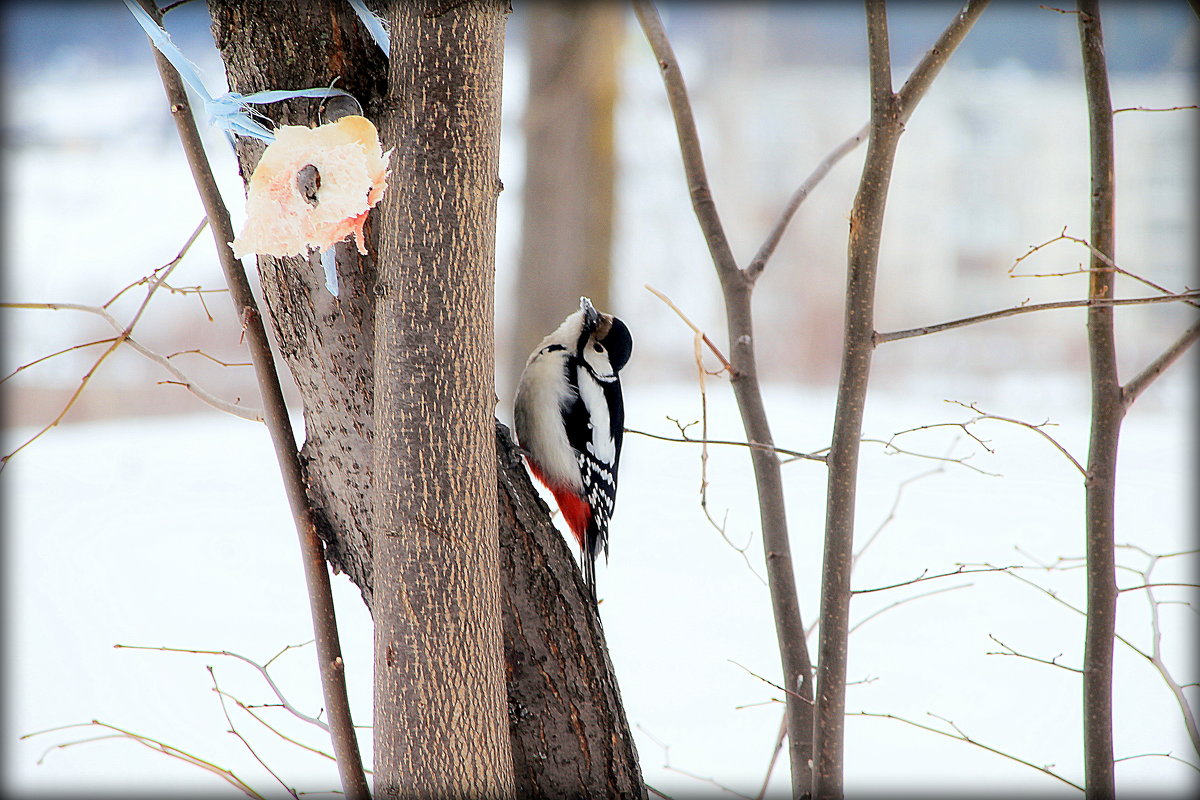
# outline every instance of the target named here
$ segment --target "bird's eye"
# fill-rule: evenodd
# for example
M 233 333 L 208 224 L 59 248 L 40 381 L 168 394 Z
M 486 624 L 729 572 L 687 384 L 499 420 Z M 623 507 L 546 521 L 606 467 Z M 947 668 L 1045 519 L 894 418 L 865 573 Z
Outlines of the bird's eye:
M 593 344 L 593 349 L 597 352 L 603 352 L 604 348 L 603 347 L 600 343 L 597 342 Z

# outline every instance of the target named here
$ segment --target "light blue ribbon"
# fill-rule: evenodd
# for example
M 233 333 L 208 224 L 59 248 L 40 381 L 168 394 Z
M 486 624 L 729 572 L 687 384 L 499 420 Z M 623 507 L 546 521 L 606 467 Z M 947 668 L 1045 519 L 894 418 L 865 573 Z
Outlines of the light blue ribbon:
M 336 262 L 335 245 L 331 245 L 321 252 L 321 262 L 325 275 L 326 283 L 326 287 L 330 294 L 336 297 L 339 291 L 336 267 Z
M 381 49 L 386 57 L 390 58 L 390 37 L 381 19 L 366 7 L 362 0 L 347 0 L 372 38 Z
M 230 92 L 214 98 L 207 90 L 196 67 L 173 42 L 169 34 L 132 0 L 123 0 L 154 45 L 175 68 L 185 83 L 202 98 L 204 109 L 210 123 L 228 133 L 254 137 L 269 142 L 274 141 L 275 135 L 250 115 L 261 116 L 247 104 L 265 104 L 298 97 L 327 98 L 335 96 L 350 96 L 346 91 L 330 88 L 316 88 L 296 90 L 269 90 L 246 95 Z

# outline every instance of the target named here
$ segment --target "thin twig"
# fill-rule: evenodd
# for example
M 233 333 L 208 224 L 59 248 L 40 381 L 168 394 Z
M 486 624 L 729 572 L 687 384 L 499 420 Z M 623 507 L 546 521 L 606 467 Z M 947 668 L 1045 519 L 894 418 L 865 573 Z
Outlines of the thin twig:
M 165 358 L 171 359 L 181 355 L 190 354 L 198 355 L 224 367 L 253 367 L 252 362 L 226 362 L 211 355 L 197 348 L 188 350 L 180 351 L 166 355 Z
M 986 572 L 997 572 L 1008 571 L 1019 567 L 1019 565 L 1010 565 L 998 567 L 991 566 L 975 568 L 971 565 L 959 564 L 955 570 L 947 572 L 929 575 L 927 570 L 923 571 L 918 577 L 904 581 L 888 585 L 866 589 L 852 589 L 850 595 L 857 595 L 866 594 L 889 590 L 922 582 L 959 575 Z
M 1023 305 L 958 319 L 942 323 L 898 331 L 874 333 L 874 342 L 878 344 L 931 334 L 979 323 L 991 321 L 1021 314 L 1060 309 L 1079 308 L 1091 308 L 1154 304 L 1158 303 L 1188 301 L 1200 299 L 1200 291 L 1193 290 L 1170 295 L 1129 298 L 1095 298 L 1083 300 L 1072 300 Z
M 688 437 L 677 438 L 626 428 L 625 432 L 667 442 L 716 445 L 725 445 L 743 447 L 771 452 L 776 454 L 785 455 L 798 460 L 809 460 L 821 462 L 825 460 L 824 456 L 791 450 L 773 445 L 729 440 L 707 439 L 699 439 Z
M 802 702 L 811 704 L 812 701 L 802 696 L 795 692 L 790 691 L 782 686 L 758 674 L 741 664 L 731 659 L 726 659 L 732 664 L 740 668 L 752 676 L 782 692 L 791 696 Z
M 974 421 L 991 420 L 1013 424 L 1036 432 L 1054 446 L 1081 474 L 1086 479 L 1088 475 L 1088 471 L 1067 449 L 1045 431 L 1044 427 L 1051 424 L 1047 421 L 1040 424 L 1029 423 L 1025 421 L 984 412 L 973 403 L 969 404 L 954 400 L 947 400 L 947 402 L 957 405 L 972 411 L 979 415 Z
M 131 335 L 134 328 L 141 318 L 157 290 L 164 285 L 167 278 L 179 264 L 208 222 L 203 219 L 177 256 L 146 281 L 150 284 L 143 300 L 128 323 L 122 326 L 105 308 L 74 303 L 0 303 L 0 307 L 20 309 L 77 310 L 95 314 L 102 317 L 118 334 L 82 378 L 79 385 L 55 418 L 14 450 L 0 458 L 0 472 L 15 455 L 53 428 L 60 424 L 81 396 L 86 387 L 105 360 L 123 344 L 127 342 L 137 351 L 164 366 L 199 397 L 211 405 L 239 416 L 245 416 L 247 410 L 227 403 L 197 387 L 193 388 L 186 376 L 163 358 L 134 340 Z
M 221 690 L 217 681 L 214 668 L 210 665 L 206 667 L 212 680 L 214 692 L 217 694 L 220 706 L 229 726 L 229 732 L 240 740 L 256 761 L 294 798 L 298 798 L 296 792 L 281 779 L 258 754 L 249 742 L 236 728 L 229 714 L 224 701 L 225 694 Z
M 165 284 L 166 275 L 159 277 L 158 273 L 165 270 L 169 272 L 180 263 L 208 224 L 207 216 L 200 221 L 200 222 L 181 248 L 175 257 L 163 265 L 157 268 L 149 275 L 143 277 L 125 286 L 101 306 L 107 309 L 119 298 L 132 288 L 154 281 L 161 287 L 171 289 Z
M 1114 758 L 1114 763 L 1141 758 L 1146 758 L 1157 757 L 1169 759 L 1185 765 L 1200 773 L 1200 766 L 1170 753 L 1143 753 L 1134 755 Z
M 316 726 L 327 732 L 329 728 L 327 723 L 315 717 L 310 716 L 298 710 L 284 695 L 270 674 L 266 666 L 262 665 L 247 657 L 234 652 L 169 647 L 163 646 L 143 646 L 115 644 L 114 649 L 125 649 L 223 656 L 235 659 L 247 664 L 256 669 L 263 678 L 282 705 L 287 710 L 300 720 Z M 283 651 L 303 645 L 291 645 Z M 269 665 L 278 655 L 266 663 Z
M 130 335 L 131 325 L 122 326 L 104 307 L 73 303 L 0 303 L 0 308 L 9 308 L 52 311 L 69 310 L 92 314 L 100 317 L 120 334 L 109 348 L 97 361 L 81 381 L 81 386 L 67 403 L 59 417 L 45 428 L 42 433 L 57 425 L 73 405 L 90 379 L 104 359 L 121 344 L 127 344 L 140 354 L 167 370 L 176 380 L 177 384 L 185 387 L 200 400 L 218 410 L 249 421 L 263 422 L 262 410 L 243 406 L 223 400 L 200 386 L 170 362 L 167 357 L 147 347 Z M 12 451 L 5 459 L 11 458 L 17 451 Z
M 96 727 L 113 731 L 116 735 L 107 735 L 58 744 L 47 749 L 38 760 L 39 765 L 50 751 L 96 741 L 117 738 L 130 740 L 152 750 L 200 768 L 221 778 L 248 796 L 257 800 L 265 800 L 264 796 L 257 792 L 233 772 L 188 752 L 148 736 L 140 734 L 97 720 L 89 722 L 70 724 L 50 728 L 23 735 L 19 740 L 24 740 L 49 733 L 84 727 Z
M 0 379 L 1 384 L 14 377 L 19 373 L 27 369 L 52 358 L 77 350 L 101 344 L 110 344 L 116 341 L 116 337 L 108 338 L 74 345 L 46 355 L 18 367 L 12 372 Z
M 970 737 L 951 721 L 934 714 L 928 714 L 945 722 L 955 729 L 953 733 L 922 724 L 896 715 L 874 712 L 859 711 L 861 712 L 848 712 L 849 716 L 873 717 L 893 720 L 955 740 L 970 744 L 1015 762 L 1032 768 L 1048 776 L 1083 792 L 1083 787 L 1056 773 L 1044 766 L 1040 766 L 1029 761 L 998 749 Z
M 986 655 L 996 655 L 1016 657 L 1047 665 L 1053 666 L 1071 672 L 1078 674 L 1082 674 L 1084 670 L 1066 665 L 1057 662 L 1057 658 L 1062 657 L 1062 652 L 1050 659 L 1043 659 L 1020 652 L 1003 642 L 989 632 L 988 637 L 1005 650 L 1001 652 L 991 651 L 986 653 Z
M 936 589 L 910 596 L 881 607 L 858 621 L 849 628 L 849 633 L 853 633 L 871 620 L 893 609 L 916 600 L 973 586 L 973 583 L 965 583 L 953 586 Z
M 697 336 L 701 337 L 704 343 L 722 364 L 723 368 L 732 376 L 736 375 L 734 368 L 726 357 L 704 332 L 687 317 L 669 297 L 648 284 L 644 284 L 644 288 L 653 294 L 676 313 L 680 318 Z
M 903 496 L 904 491 L 909 485 L 925 478 L 945 471 L 945 465 L 941 464 L 937 467 L 919 474 L 911 476 L 899 484 L 891 506 L 887 514 L 864 544 L 852 555 L 850 568 L 852 572 L 862 556 L 878 538 L 891 522 L 895 520 L 897 511 Z
M 1175 295 L 1174 291 L 1166 288 L 1149 279 L 1118 266 L 1113 259 L 1094 246 L 1086 239 L 1067 234 L 1067 226 L 1064 226 L 1059 235 L 1040 244 L 1032 246 L 1026 253 L 1016 259 L 1008 271 L 1011 277 L 1054 277 L 1075 274 L 1090 274 L 1100 271 L 1110 271 L 1128 277 L 1165 295 Z M 1042 249 L 1059 241 L 1070 241 L 1081 245 L 1087 249 L 1093 257 L 1103 263 L 1103 267 L 1092 266 L 1086 269 L 1078 269 L 1072 272 L 1031 274 L 1014 274 L 1015 267 L 1024 260 Z M 1198 303 L 1187 301 L 1183 302 L 1194 307 L 1200 307 Z
M 1140 106 L 1134 107 L 1125 107 L 1112 110 L 1114 114 L 1131 111 L 1148 112 L 1166 112 L 1182 110 L 1195 110 L 1200 109 L 1199 105 L 1192 105 L 1176 106 L 1160 108 L 1149 108 Z

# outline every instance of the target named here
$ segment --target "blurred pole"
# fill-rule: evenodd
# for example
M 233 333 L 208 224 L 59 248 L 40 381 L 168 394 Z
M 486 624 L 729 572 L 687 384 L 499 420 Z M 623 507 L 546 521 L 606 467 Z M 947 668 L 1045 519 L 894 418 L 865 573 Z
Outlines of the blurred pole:
M 608 0 L 590 0 L 579 3 L 536 2 L 524 7 L 529 55 L 529 90 L 524 126 L 526 149 L 522 232 L 516 295 L 508 306 L 514 318 L 504 373 L 497 376 L 503 404 L 507 404 L 529 351 L 577 307 L 580 295 L 589 296 L 598 309 L 609 311 L 614 208 L 614 111 L 617 92 L 617 51 L 624 27 L 624 6 Z

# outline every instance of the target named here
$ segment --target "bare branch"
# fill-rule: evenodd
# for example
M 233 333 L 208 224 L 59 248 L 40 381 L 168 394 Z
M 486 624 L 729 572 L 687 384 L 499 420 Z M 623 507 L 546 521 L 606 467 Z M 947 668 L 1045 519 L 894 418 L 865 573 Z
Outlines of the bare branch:
M 945 472 L 945 463 L 937 467 L 919 474 L 911 476 L 899 484 L 891 506 L 887 514 L 864 544 L 852 555 L 850 567 L 852 573 L 862 556 L 877 539 L 887 526 L 894 520 L 905 490 L 911 484 L 928 477 Z
M 878 609 L 860 620 L 850 627 L 849 632 L 853 633 L 868 622 L 893 609 L 916 600 L 973 586 L 973 583 L 966 583 L 948 587 L 941 588 L 913 595 L 894 602 Z
M 1094 298 L 1083 300 L 1072 300 L 1023 305 L 972 316 L 937 324 L 890 332 L 875 333 L 874 340 L 877 345 L 898 340 L 931 334 L 979 323 L 991 321 L 1021 314 L 1060 309 L 1077 308 L 1097 308 L 1188 301 L 1200 299 L 1200 291 L 1193 290 L 1164 296 L 1152 296 L 1132 298 Z
M 1067 234 L 1065 225 L 1059 235 L 1038 245 L 1033 246 L 1023 255 L 1017 258 L 1009 271 L 1011 277 L 1052 277 L 1076 274 L 1091 274 L 1097 272 L 1110 271 L 1128 277 L 1160 292 L 1165 295 L 1174 295 L 1173 291 L 1164 287 L 1149 279 L 1118 266 L 1113 259 L 1085 239 Z M 1015 267 L 1025 259 L 1042 249 L 1059 241 L 1069 241 L 1079 244 L 1088 249 L 1094 259 L 1103 263 L 1103 267 L 1093 265 L 1086 269 L 1079 269 L 1071 272 L 1031 274 L 1014 274 Z M 1200 303 L 1185 301 L 1189 305 L 1200 308 Z
M 224 701 L 225 694 L 220 688 L 216 678 L 214 669 L 211 665 L 206 667 L 212 680 L 214 692 L 217 694 L 221 709 L 229 726 L 229 732 L 240 740 L 256 761 L 294 798 L 298 798 L 297 793 L 282 780 L 257 753 L 246 738 L 237 730 L 229 714 Z
M 722 225 L 709 184 L 698 134 L 688 94 L 679 65 L 658 13 L 653 4 L 647 0 L 632 0 L 633 9 L 657 60 L 677 130 L 677 135 L 694 211 L 708 245 L 716 268 L 723 282 L 734 275 L 741 275 Z
M 1034 769 L 1046 775 L 1083 792 L 1084 788 L 1044 766 L 1040 766 L 1029 761 L 986 744 L 967 735 L 953 723 L 934 714 L 929 715 L 947 722 L 953 728 L 954 732 L 945 731 L 910 720 L 896 715 L 873 712 L 859 711 L 861 712 L 848 712 L 848 716 L 874 717 L 893 720 L 952 739 L 973 745 L 1007 759 Z
M 1083 734 L 1084 772 L 1089 800 L 1116 798 L 1113 733 L 1114 637 L 1116 633 L 1117 599 L 1114 539 L 1118 441 L 1125 409 L 1118 374 L 1113 306 L 1091 306 L 1087 313 L 1087 335 L 1091 401 L 1091 423 L 1085 483 L 1086 575 L 1087 610 L 1083 659 Z M 1089 206 L 1091 252 L 1088 301 L 1105 300 L 1115 296 L 1115 274 L 1098 270 L 1099 265 L 1115 266 L 1115 148 L 1112 105 L 1098 0 L 1077 0 L 1078 26 L 1089 127 L 1090 175 Z
M 328 732 L 329 728 L 327 723 L 315 717 L 310 716 L 298 710 L 284 695 L 270 674 L 266 665 L 262 665 L 247 657 L 234 652 L 180 648 L 161 646 L 142 646 L 115 644 L 113 649 L 124 649 L 211 655 L 233 658 L 249 665 L 258 671 L 285 709 L 301 720 Z M 291 645 L 283 651 L 304 645 Z M 278 654 L 266 663 L 269 664 L 277 658 Z
M 648 284 L 644 284 L 644 288 L 656 296 L 677 314 L 680 318 L 704 343 L 723 365 L 723 369 L 733 376 L 737 374 L 732 365 L 722 352 L 700 328 L 696 325 L 664 294 Z
M 721 285 L 729 335 L 729 361 L 732 366 L 731 384 L 748 441 L 770 445 L 774 442 L 758 382 L 751 302 L 754 281 L 737 265 L 721 223 L 707 178 L 695 123 L 684 79 L 657 12 L 648 0 L 633 0 L 633 8 L 657 61 L 672 112 L 693 207 Z M 751 448 L 750 457 L 754 472 L 769 588 L 785 684 L 807 698 L 813 697 L 812 670 L 796 588 L 779 459 L 776 455 Z M 793 794 L 798 797 L 810 789 L 812 770 L 812 707 L 788 695 L 789 753 Z
M 699 439 L 687 437 L 678 438 L 660 435 L 634 429 L 626 428 L 624 432 L 668 442 L 710 445 L 725 445 L 743 447 L 771 452 L 776 454 L 785 455 L 798 460 L 809 460 L 821 462 L 825 460 L 825 456 L 791 450 L 773 445 L 727 440 L 707 439 Z
M 843 157 L 852 151 L 868 137 L 870 126 L 869 121 L 825 157 L 802 184 L 793 193 L 766 239 L 746 269 L 747 276 L 752 282 L 760 276 L 796 212 L 816 186 Z
M 1070 453 L 1067 449 L 1045 431 L 1045 427 L 1052 424 L 1048 420 L 1040 424 L 1035 424 L 1012 418 L 991 414 L 983 411 L 974 404 L 968 404 L 955 400 L 948 400 L 944 402 L 952 403 L 972 411 L 979 415 L 974 421 L 991 420 L 1004 422 L 1026 428 L 1037 433 L 1049 442 L 1066 458 L 1073 464 L 1086 480 L 1088 472 Z
M 798 701 L 811 704 L 813 702 L 795 692 L 790 691 L 782 686 L 758 674 L 741 664 L 731 659 L 726 659 L 732 664 L 740 668 L 752 676 L 782 692 L 792 696 L 798 700 Z
M 148 736 L 140 734 L 97 720 L 88 722 L 71 724 L 42 730 L 20 736 L 21 740 L 49 733 L 78 728 L 93 727 L 114 731 L 116 735 L 105 735 L 59 744 L 47 749 L 38 760 L 39 765 L 49 752 L 81 744 L 108 739 L 127 739 L 155 751 L 205 770 L 221 778 L 249 797 L 258 800 L 265 800 L 264 796 L 257 792 L 230 770 L 226 769 L 193 754 Z
M 897 94 L 900 108 L 900 121 L 902 125 L 907 122 L 932 83 L 988 5 L 987 0 L 968 0 L 962 9 L 944 30 L 932 47 L 925 54 Z
M 928 570 L 924 570 L 918 577 L 898 583 L 867 589 L 852 589 L 850 595 L 866 594 L 888 590 L 910 585 L 921 582 L 959 575 L 986 572 L 1001 572 L 1019 568 L 1019 565 L 975 567 L 967 564 L 959 564 L 954 571 L 928 575 Z
M 1200 106 L 1194 105 L 1185 105 L 1183 106 L 1176 106 L 1161 108 L 1149 108 L 1140 106 L 1134 107 L 1125 107 L 1112 110 L 1114 114 L 1131 111 L 1146 112 L 1166 112 L 1182 110 L 1195 110 L 1200 109 Z
M 93 314 L 100 317 L 121 335 L 111 340 L 112 344 L 98 359 L 82 380 L 81 384 L 57 418 L 33 438 L 56 426 L 75 403 L 84 388 L 102 362 L 121 344 L 127 344 L 140 354 L 162 367 L 176 379 L 176 383 L 186 388 L 199 399 L 215 409 L 249 421 L 262 422 L 263 416 L 261 410 L 242 406 L 223 400 L 200 386 L 170 362 L 169 358 L 145 346 L 131 335 L 133 323 L 123 326 L 104 307 L 73 303 L 0 303 L 0 308 L 12 308 L 55 311 L 70 310 Z M 5 461 L 15 455 L 17 450 L 4 457 Z M 33 441 L 32 439 L 21 446 L 18 451 Z
M 986 655 L 996 655 L 1017 657 L 1039 663 L 1057 667 L 1078 674 L 1082 674 L 1084 670 L 1077 668 L 1068 666 L 1057 662 L 1057 658 L 1062 657 L 1062 652 L 1048 660 L 1028 655 L 1017 651 L 993 635 L 989 633 L 988 636 L 1001 647 L 1004 648 L 1004 652 L 987 652 Z
M 875 295 L 882 228 L 896 151 L 904 125 L 946 61 L 980 15 L 987 3 L 971 0 L 950 23 L 898 94 L 894 92 L 886 7 L 882 0 L 866 0 L 868 71 L 870 86 L 870 135 L 868 149 L 850 215 L 842 357 L 828 466 L 827 501 L 821 591 L 821 603 L 812 794 L 821 800 L 843 796 L 845 692 L 850 601 L 852 597 L 850 567 L 853 547 L 858 460 L 872 355 L 876 345 L 874 326 Z
M 1200 337 L 1200 321 L 1190 327 L 1178 340 L 1169 347 L 1122 388 L 1121 394 L 1126 409 L 1162 374 L 1190 348 Z
M 110 344 L 116 341 L 116 336 L 104 339 L 74 345 L 46 355 L 18 367 L 12 372 L 0 379 L 1 384 L 14 377 L 19 373 L 27 369 L 52 358 L 77 350 L 101 344 Z

